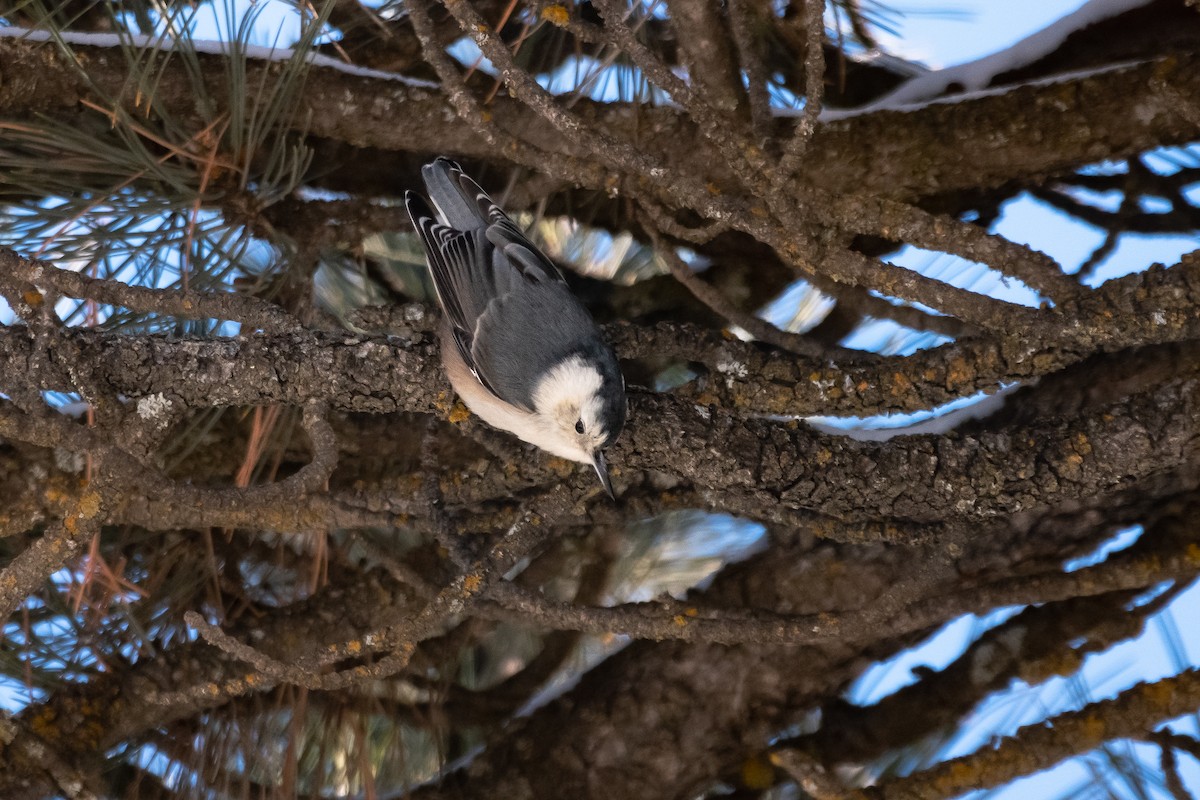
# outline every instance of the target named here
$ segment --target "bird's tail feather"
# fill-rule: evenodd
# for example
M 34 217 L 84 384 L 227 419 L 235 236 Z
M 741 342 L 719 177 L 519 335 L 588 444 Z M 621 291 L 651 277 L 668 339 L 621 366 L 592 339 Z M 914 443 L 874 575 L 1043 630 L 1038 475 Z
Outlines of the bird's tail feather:
M 454 162 L 442 156 L 421 169 L 428 194 L 444 224 L 461 231 L 487 227 L 489 221 L 484 210 L 491 202 L 474 181 L 464 175 L 461 168 Z

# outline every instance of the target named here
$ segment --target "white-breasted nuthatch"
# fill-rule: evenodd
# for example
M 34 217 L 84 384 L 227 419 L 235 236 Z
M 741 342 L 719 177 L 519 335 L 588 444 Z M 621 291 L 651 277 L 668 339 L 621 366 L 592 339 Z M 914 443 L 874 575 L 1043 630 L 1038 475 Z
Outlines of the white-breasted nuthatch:
M 558 269 L 458 165 L 444 157 L 422 167 L 424 183 L 437 215 L 419 195 L 406 191 L 405 205 L 424 246 L 443 317 L 440 339 L 443 362 L 452 386 L 471 410 L 488 423 L 560 457 L 593 465 L 608 495 L 614 495 L 602 451 L 616 440 L 626 422 L 626 393 L 617 358 L 589 314 L 571 292 Z

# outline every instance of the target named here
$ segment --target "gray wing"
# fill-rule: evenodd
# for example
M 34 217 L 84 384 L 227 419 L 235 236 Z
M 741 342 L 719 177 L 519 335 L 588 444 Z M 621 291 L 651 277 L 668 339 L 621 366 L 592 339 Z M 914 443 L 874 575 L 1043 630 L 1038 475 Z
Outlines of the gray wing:
M 559 271 L 484 192 L 451 161 L 440 159 L 423 168 L 423 175 L 438 217 L 423 199 L 411 192 L 406 193 L 406 206 L 424 246 L 438 299 L 465 363 L 485 387 L 505 401 L 530 408 L 532 387 L 524 376 L 538 376 L 562 354 L 562 336 L 586 319 L 584 330 L 594 331 L 594 324 L 569 291 Z M 564 328 L 561 323 L 570 319 L 572 328 Z
M 529 285 L 493 300 L 478 320 L 471 346 L 471 361 L 478 377 L 495 395 L 513 404 L 533 411 L 533 395 L 539 377 L 571 354 L 587 352 L 601 337 L 592 318 L 564 284 L 555 282 Z

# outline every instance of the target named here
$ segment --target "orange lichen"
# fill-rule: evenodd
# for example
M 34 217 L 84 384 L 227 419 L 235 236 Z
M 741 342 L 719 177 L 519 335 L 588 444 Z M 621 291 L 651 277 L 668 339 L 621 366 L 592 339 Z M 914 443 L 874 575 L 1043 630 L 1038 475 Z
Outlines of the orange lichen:
M 972 373 L 965 359 L 959 357 L 951 360 L 947 366 L 946 381 L 947 385 L 952 387 L 962 385 L 968 382 L 972 377 Z
M 1169 680 L 1164 680 L 1142 687 L 1142 691 L 1157 717 L 1171 708 L 1174 697 L 1174 683 Z
M 568 24 L 570 17 L 568 9 L 561 5 L 551 5 L 544 8 L 541 12 L 541 18 L 546 21 L 558 26 L 565 26 Z
M 1080 721 L 1080 730 L 1083 740 L 1097 744 L 1105 740 L 1107 733 L 1107 727 L 1104 720 L 1099 715 L 1089 715 Z
M 567 477 L 573 474 L 576 469 L 575 463 L 566 459 L 555 457 L 547 459 L 546 466 L 557 475 L 561 477 Z
M 55 741 L 58 728 L 55 724 L 57 713 L 53 707 L 43 706 L 41 710 L 32 717 L 28 723 L 30 730 L 38 736 L 51 743 Z
M 775 772 L 772 766 L 773 759 L 769 761 L 761 756 L 755 756 L 743 762 L 741 770 L 741 781 L 748 789 L 764 791 L 772 787 L 775 782 Z
M 93 491 L 85 494 L 81 497 L 78 503 L 78 513 L 81 519 L 89 519 L 93 518 L 99 514 L 101 506 L 101 498 L 98 492 Z
M 448 417 L 449 421 L 454 424 L 458 424 L 465 421 L 470 418 L 470 413 L 466 406 L 460 402 L 456 402 L 450 410 Z

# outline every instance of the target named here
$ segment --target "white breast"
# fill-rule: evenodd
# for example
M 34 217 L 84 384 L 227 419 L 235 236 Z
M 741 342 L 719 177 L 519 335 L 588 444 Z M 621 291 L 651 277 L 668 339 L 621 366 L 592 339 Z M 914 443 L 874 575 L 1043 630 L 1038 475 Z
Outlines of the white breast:
M 574 440 L 564 438 L 551 420 L 507 403 L 494 395 L 482 385 L 463 360 L 448 326 L 443 323 L 440 333 L 443 363 L 452 386 L 471 411 L 493 427 L 512 433 L 521 439 L 553 454 L 576 462 L 591 463 L 592 457 L 580 448 Z M 553 370 L 540 382 L 535 395 L 535 403 L 541 408 L 554 408 L 542 401 L 560 400 L 569 385 L 568 381 L 588 377 L 575 374 L 575 370 L 563 372 L 572 362 L 568 361 Z M 592 369 L 598 388 L 601 377 Z

